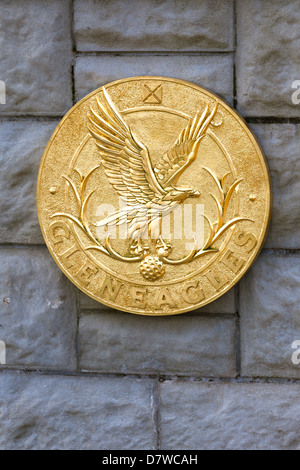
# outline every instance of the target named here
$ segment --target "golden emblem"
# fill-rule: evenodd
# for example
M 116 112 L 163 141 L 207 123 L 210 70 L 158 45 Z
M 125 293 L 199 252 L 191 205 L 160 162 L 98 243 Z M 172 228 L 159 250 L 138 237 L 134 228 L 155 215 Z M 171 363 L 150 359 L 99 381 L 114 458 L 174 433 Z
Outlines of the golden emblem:
M 41 163 L 37 190 L 39 219 L 46 243 L 55 260 L 68 277 L 81 289 L 95 299 L 117 309 L 148 315 L 156 315 L 180 313 L 200 307 L 220 296 L 236 283 L 253 262 L 265 238 L 270 216 L 271 195 L 268 169 L 262 152 L 253 135 L 236 112 L 216 96 L 204 89 L 183 81 L 159 77 L 136 77 L 111 83 L 93 92 L 73 107 L 61 121 L 48 144 Z

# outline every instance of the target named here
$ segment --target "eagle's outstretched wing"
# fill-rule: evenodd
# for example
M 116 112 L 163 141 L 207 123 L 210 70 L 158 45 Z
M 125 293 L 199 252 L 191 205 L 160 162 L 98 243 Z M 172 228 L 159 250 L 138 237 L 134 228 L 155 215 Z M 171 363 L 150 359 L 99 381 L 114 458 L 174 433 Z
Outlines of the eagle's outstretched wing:
M 162 158 L 157 164 L 154 170 L 159 182 L 163 188 L 175 183 L 184 170 L 192 163 L 196 157 L 197 151 L 200 141 L 205 135 L 206 131 L 212 120 L 217 110 L 218 104 L 218 102 L 209 114 L 209 105 L 207 104 L 203 113 L 201 115 L 198 111 L 192 120 L 191 118 L 186 127 L 182 131 L 172 148 Z
M 125 199 L 128 205 L 145 204 L 149 202 L 155 202 L 156 198 L 166 193 L 157 180 L 152 168 L 147 148 L 137 140 L 111 101 L 105 89 L 103 87 L 103 104 L 97 96 L 98 111 L 91 108 L 89 131 L 94 138 L 99 149 L 106 175 L 114 188 L 118 192 L 119 196 Z

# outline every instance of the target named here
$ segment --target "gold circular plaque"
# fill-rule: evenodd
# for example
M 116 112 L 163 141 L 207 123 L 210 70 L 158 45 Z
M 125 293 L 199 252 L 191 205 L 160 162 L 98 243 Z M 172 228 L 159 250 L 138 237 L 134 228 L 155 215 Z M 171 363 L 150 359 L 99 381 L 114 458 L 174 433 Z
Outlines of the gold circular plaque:
M 253 262 L 265 239 L 270 218 L 271 194 L 268 168 L 260 146 L 242 118 L 220 98 L 205 89 L 181 80 L 159 77 L 144 76 L 118 80 L 96 90 L 77 103 L 60 122 L 51 138 L 43 155 L 38 178 L 37 197 L 39 220 L 45 241 L 56 263 L 74 284 L 94 299 L 113 308 L 142 315 L 165 315 L 183 313 L 203 306 L 219 297 L 237 283 Z

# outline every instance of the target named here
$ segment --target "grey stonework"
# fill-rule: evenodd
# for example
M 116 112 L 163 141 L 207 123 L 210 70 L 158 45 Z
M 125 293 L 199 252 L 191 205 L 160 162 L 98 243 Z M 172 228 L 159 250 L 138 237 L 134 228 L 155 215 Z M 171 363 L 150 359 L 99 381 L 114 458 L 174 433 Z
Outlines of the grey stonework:
M 6 342 L 6 361 L 8 366 L 24 366 L 34 368 L 57 369 L 68 369 L 73 370 L 76 366 L 75 345 L 76 323 L 76 296 L 75 289 L 56 265 L 45 248 L 1 248 L 0 253 L 0 338 Z
M 122 0 L 75 0 L 75 35 L 77 50 L 82 51 L 182 51 L 233 50 L 233 0 L 201 0 L 189 0 L 183 6 L 181 2 L 170 0 L 151 0 L 145 1 L 131 0 L 126 6 Z
M 293 90 L 292 83 L 299 78 L 300 69 L 299 64 L 300 33 L 299 28 L 300 17 L 299 0 L 291 0 L 280 2 L 280 0 L 237 0 L 237 88 L 238 108 L 245 116 L 299 116 L 299 108 L 293 104 L 291 98 Z
M 0 449 L 299 449 L 299 402 L 300 356 L 291 343 L 300 340 L 300 216 L 299 193 L 300 105 L 292 104 L 293 82 L 299 79 L 300 19 L 299 0 L 191 0 L 132 0 L 126 3 L 119 0 L 27 0 L 3 0 L 0 4 L 0 78 L 6 85 L 6 104 L 0 103 L 1 222 L 0 229 L 0 340 L 6 343 L 6 364 L 0 365 Z M 60 271 L 44 245 L 36 216 L 35 189 L 39 163 L 48 140 L 62 116 L 75 102 L 94 89 L 115 79 L 148 74 L 158 74 L 185 79 L 206 87 L 234 105 L 249 122 L 264 150 L 270 169 L 274 194 L 274 210 L 269 234 L 263 252 L 239 285 L 208 306 L 179 316 L 162 318 L 144 317 L 117 312 L 101 305 L 80 292 Z
M 27 0 L 23 2 L 16 0 L 8 0 L 0 2 L 0 17 L 3 24 L 0 34 L 1 65 L 0 74 L 0 79 L 5 82 L 7 98 L 5 106 L 0 106 L 0 114 L 20 115 L 25 114 L 48 115 L 57 115 L 65 113 L 70 107 L 72 102 L 71 64 L 72 50 L 71 35 L 70 0 L 52 0 L 48 2 L 40 0 Z
M 148 379 L 123 378 L 122 380 L 110 377 L 69 377 L 5 372 L 0 373 L 0 449 L 20 449 L 24 450 L 35 449 L 66 450 L 79 449 L 86 450 L 109 449 L 154 449 L 156 442 L 155 419 L 155 401 L 153 397 L 156 385 L 154 380 Z
M 36 185 L 41 158 L 48 141 L 58 122 L 59 121 L 41 122 L 34 120 L 7 121 L 3 120 L 0 123 L 0 160 L 1 170 L 0 174 L 1 204 L 0 243 L 44 243 L 38 221 L 36 206 Z
M 264 150 L 270 169 L 273 193 L 273 209 L 270 230 L 265 246 L 269 248 L 287 248 L 291 249 L 300 248 L 300 200 L 299 196 L 300 192 L 300 160 L 299 156 L 300 124 L 282 124 L 257 124 L 251 125 Z
M 183 449 L 193 449 L 216 450 L 220 449 L 247 450 L 266 449 L 299 450 L 299 428 L 300 384 L 254 383 L 238 383 L 232 384 L 210 383 L 198 383 L 168 381 L 161 385 L 161 432 L 162 448 L 170 450 Z
M 290 347 L 294 341 L 300 339 L 300 255 L 284 256 L 277 254 L 263 254 L 241 282 L 240 295 L 242 374 L 248 376 L 293 377 L 300 378 L 300 367 L 292 363 L 291 357 L 294 350 Z
M 110 311 L 106 312 L 86 313 L 81 316 L 79 327 L 80 368 L 84 370 L 90 370 L 102 372 L 185 375 L 194 376 L 236 376 L 235 337 L 235 318 L 215 318 L 194 316 L 186 319 L 184 315 L 158 318 L 152 318 Z
M 190 81 L 203 86 L 218 94 L 227 101 L 232 104 L 233 98 L 233 58 L 231 54 L 225 55 L 214 54 L 209 55 L 208 54 L 195 56 L 185 55 L 179 57 L 171 55 L 164 55 L 160 56 L 156 55 L 118 56 L 114 55 L 78 57 L 75 68 L 76 100 L 80 99 L 92 91 L 106 83 L 122 78 L 145 75 L 166 76 Z

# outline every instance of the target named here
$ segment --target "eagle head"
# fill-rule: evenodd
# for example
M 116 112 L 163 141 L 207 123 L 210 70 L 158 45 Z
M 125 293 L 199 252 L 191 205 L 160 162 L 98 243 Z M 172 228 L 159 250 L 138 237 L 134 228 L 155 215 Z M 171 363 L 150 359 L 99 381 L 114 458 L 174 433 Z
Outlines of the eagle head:
M 171 186 L 167 188 L 164 189 L 167 191 L 166 197 L 165 195 L 164 200 L 172 201 L 176 202 L 175 201 L 179 203 L 184 201 L 186 198 L 191 197 L 197 197 L 201 196 L 199 191 L 192 188 L 182 188 Z

